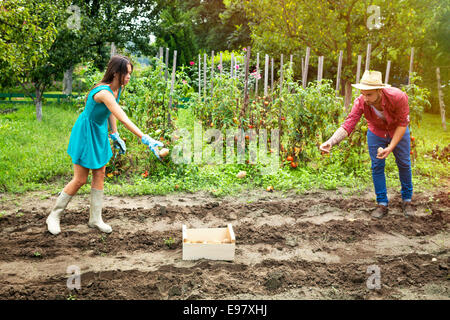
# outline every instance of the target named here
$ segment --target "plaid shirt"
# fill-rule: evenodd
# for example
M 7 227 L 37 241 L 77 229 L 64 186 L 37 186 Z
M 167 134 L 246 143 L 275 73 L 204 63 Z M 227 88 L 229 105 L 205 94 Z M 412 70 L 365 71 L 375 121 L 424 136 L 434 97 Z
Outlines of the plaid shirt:
M 409 122 L 409 113 L 408 96 L 398 88 L 390 87 L 382 89 L 381 102 L 381 108 L 386 120 L 380 118 L 370 106 L 364 102 L 364 98 L 362 94 L 357 98 L 355 99 L 353 107 L 351 111 L 345 120 L 341 127 L 345 129 L 350 136 L 363 113 L 367 121 L 369 130 L 376 135 L 383 138 L 391 137 L 392 138 L 397 127 L 401 126 L 404 127 L 408 126 Z

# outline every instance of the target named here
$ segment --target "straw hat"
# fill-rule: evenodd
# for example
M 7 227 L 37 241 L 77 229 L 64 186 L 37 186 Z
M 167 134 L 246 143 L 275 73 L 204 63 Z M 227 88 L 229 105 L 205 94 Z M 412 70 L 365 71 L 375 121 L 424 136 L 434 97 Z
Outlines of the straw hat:
M 352 86 L 358 89 L 363 90 L 372 90 L 390 87 L 390 85 L 382 82 L 382 73 L 378 71 L 372 71 L 366 70 L 363 75 L 361 79 L 359 84 L 352 84 Z

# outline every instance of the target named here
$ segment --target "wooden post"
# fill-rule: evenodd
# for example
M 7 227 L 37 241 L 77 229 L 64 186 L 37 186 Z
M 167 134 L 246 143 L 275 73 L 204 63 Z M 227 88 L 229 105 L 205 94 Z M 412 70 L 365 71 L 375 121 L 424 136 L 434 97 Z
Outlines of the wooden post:
M 206 101 L 206 96 L 207 80 L 206 74 L 207 72 L 207 56 L 205 52 L 204 57 L 204 69 L 203 67 L 204 73 L 204 93 L 205 103 Z
M 221 50 L 220 55 L 220 75 L 222 75 L 223 65 L 223 55 Z
M 211 98 L 213 95 L 213 88 L 214 72 L 214 51 L 212 51 L 212 53 L 211 60 L 212 58 L 211 65 L 211 76 L 210 74 L 211 82 Z
M 269 57 L 266 53 L 265 58 L 265 69 L 264 86 L 264 96 L 267 96 L 268 94 L 268 82 L 269 64 Z
M 301 72 L 302 76 L 302 80 L 303 82 L 304 68 L 304 57 L 302 57 L 301 62 L 301 66 L 302 74 Z
M 230 68 L 230 77 L 233 77 L 234 61 L 234 53 L 231 53 L 231 57 Z
M 173 94 L 175 78 L 176 70 L 177 51 L 178 50 L 174 50 L 173 63 L 172 75 L 171 80 L 171 84 L 170 95 L 168 113 L 168 123 L 170 126 L 171 122 L 171 112 L 173 100 Z
M 411 80 L 413 71 L 413 67 L 414 53 L 414 47 L 412 47 L 411 50 L 410 63 L 409 74 L 408 81 L 408 85 L 412 84 L 411 83 Z
M 243 107 L 241 111 L 241 118 L 242 120 L 245 116 L 249 100 L 248 87 L 248 82 L 249 68 L 251 52 L 251 48 L 250 45 L 247 49 L 245 60 L 245 70 L 244 97 L 244 102 Z
M 360 73 L 361 69 L 362 57 L 361 55 L 358 55 L 357 70 L 356 79 L 356 83 L 359 83 L 360 79 Z
M 255 98 L 257 97 L 258 93 L 258 82 L 259 66 L 259 51 L 257 54 L 256 74 L 255 75 Z
M 198 88 L 199 98 L 201 95 L 201 56 L 199 53 L 198 58 Z
M 322 81 L 323 75 L 323 62 L 324 56 L 319 56 L 318 69 L 318 77 L 317 77 L 319 82 Z
M 445 106 L 444 102 L 442 89 L 440 79 L 440 69 L 438 66 L 436 69 L 437 82 L 438 88 L 438 94 L 440 109 L 441 117 L 441 121 L 443 129 L 444 130 L 446 131 L 446 127 L 445 110 Z
M 388 60 L 386 69 L 385 78 L 385 84 L 388 84 L 390 71 L 391 63 L 391 62 L 392 61 Z
M 280 90 L 280 92 L 283 84 L 284 79 L 283 74 L 283 54 L 281 54 L 280 61 L 280 85 L 279 83 Z
M 273 95 L 273 91 L 274 75 L 274 60 L 275 59 L 271 58 L 271 92 Z
M 306 88 L 307 82 L 308 71 L 309 61 L 310 53 L 310 49 L 311 48 L 307 47 L 306 52 L 305 61 L 304 70 L 303 74 L 302 81 L 303 88 Z
M 339 55 L 338 68 L 337 73 L 336 90 L 336 95 L 340 94 L 339 93 L 339 88 L 341 72 L 342 64 L 343 51 L 341 50 Z
M 290 58 L 290 62 L 289 67 L 290 71 L 292 74 L 292 80 L 293 78 L 293 56 L 291 53 Z M 290 93 L 291 91 L 290 84 L 288 84 L 288 92 Z
M 321 70 L 320 68 L 321 75 L 321 79 L 323 79 L 323 75 L 324 63 L 324 56 L 321 56 Z
M 371 50 L 371 44 L 369 43 L 367 47 L 366 57 L 366 61 L 365 70 L 369 70 L 370 66 Z
M 168 48 L 166 48 L 166 53 L 165 62 L 166 66 L 165 71 L 165 81 L 169 80 L 168 79 L 168 69 L 169 57 L 169 53 L 170 49 Z
M 160 61 L 159 60 L 158 65 L 162 65 L 160 64 L 163 63 L 164 59 L 164 49 L 163 47 L 159 47 L 159 53 L 158 58 Z M 161 70 L 160 73 L 160 78 L 164 77 L 163 76 L 164 70 Z

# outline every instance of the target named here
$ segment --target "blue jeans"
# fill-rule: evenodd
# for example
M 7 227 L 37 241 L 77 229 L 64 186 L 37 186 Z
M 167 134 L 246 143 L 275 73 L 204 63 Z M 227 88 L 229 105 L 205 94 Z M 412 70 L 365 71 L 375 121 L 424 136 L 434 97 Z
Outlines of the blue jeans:
M 367 132 L 367 139 L 369 152 L 372 164 L 371 168 L 377 203 L 387 205 L 388 202 L 385 173 L 385 159 L 376 159 L 378 147 L 386 148 L 392 139 L 390 137 L 382 138 L 377 136 L 369 130 Z M 399 176 L 401 184 L 401 195 L 403 201 L 411 201 L 413 192 L 412 177 L 410 154 L 410 134 L 408 126 L 402 138 L 393 151 L 399 171 Z

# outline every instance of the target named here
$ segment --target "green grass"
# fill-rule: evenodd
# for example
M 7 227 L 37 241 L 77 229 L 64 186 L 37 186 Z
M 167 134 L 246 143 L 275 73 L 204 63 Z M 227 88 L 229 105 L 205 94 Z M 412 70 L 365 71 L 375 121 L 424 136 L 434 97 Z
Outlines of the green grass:
M 41 123 L 36 120 L 34 105 L 25 105 L 15 106 L 19 111 L 7 114 L 0 114 L 0 192 L 12 192 L 19 193 L 31 190 L 53 189 L 58 177 L 72 175 L 72 166 L 70 158 L 66 152 L 71 129 L 78 115 L 73 109 L 65 105 L 48 105 L 43 107 L 43 119 Z
M 367 153 L 361 156 L 361 166 L 354 170 L 343 170 L 339 163 L 330 161 L 328 157 L 322 157 L 315 162 L 301 165 L 294 170 L 287 166 L 281 168 L 274 174 L 266 175 L 260 174 L 261 165 L 228 164 L 224 165 L 181 165 L 169 170 L 158 162 L 148 178 L 140 176 L 146 165 L 141 162 L 133 174 L 105 179 L 105 193 L 115 195 L 165 194 L 182 191 L 187 192 L 207 191 L 216 196 L 231 195 L 238 195 L 243 191 L 251 189 L 264 190 L 270 185 L 276 190 L 294 190 L 298 192 L 319 188 L 331 190 L 343 187 L 349 188 L 349 192 L 356 193 L 372 186 L 370 163 Z M 77 118 L 76 108 L 65 105 L 46 105 L 43 110 L 43 122 L 36 122 L 34 105 L 22 105 L 17 112 L 0 116 L 0 192 L 22 193 L 27 191 L 42 190 L 53 192 L 59 191 L 72 177 L 72 161 L 66 152 L 72 126 Z M 441 130 L 439 115 L 424 114 L 421 128 L 412 127 L 412 135 L 416 137 L 417 149 L 419 157 L 413 166 L 413 180 L 416 190 L 430 188 L 441 185 L 443 180 L 449 177 L 448 164 L 423 157 L 425 153 L 433 149 L 437 144 L 442 148 L 450 143 L 450 134 Z M 387 161 L 386 170 L 388 188 L 400 188 L 395 158 L 391 155 Z M 180 109 L 177 122 L 179 128 L 192 128 L 193 114 L 187 109 Z M 142 152 L 142 147 L 130 143 L 128 153 L 132 155 Z M 247 170 L 247 176 L 241 180 L 235 176 L 241 170 Z M 90 189 L 89 182 L 78 193 L 88 193 Z M 333 156 L 339 156 L 339 146 Z M 123 132 L 123 126 L 119 126 Z

